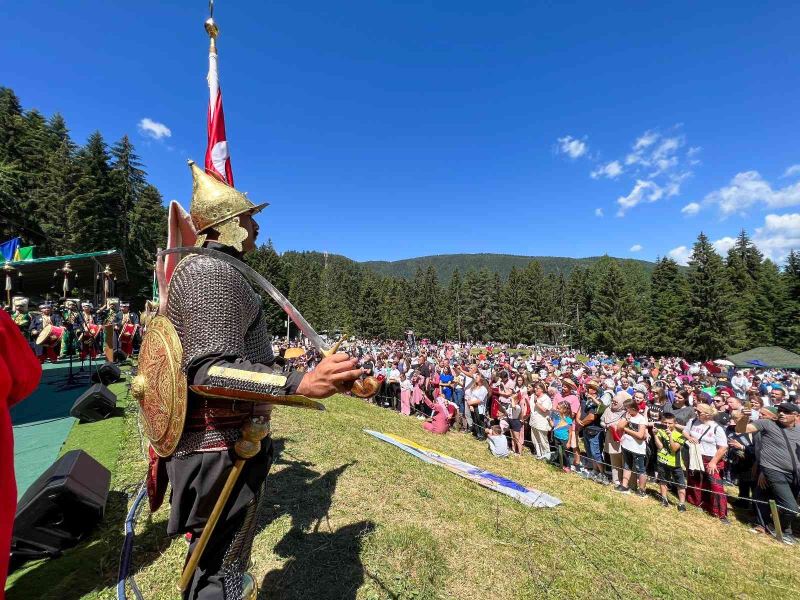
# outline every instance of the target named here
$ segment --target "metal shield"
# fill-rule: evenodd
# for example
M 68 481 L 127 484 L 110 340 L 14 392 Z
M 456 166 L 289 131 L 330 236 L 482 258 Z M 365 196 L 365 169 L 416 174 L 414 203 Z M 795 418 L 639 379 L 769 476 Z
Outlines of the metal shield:
M 181 344 L 175 328 L 167 318 L 159 315 L 152 319 L 143 338 L 138 360 L 138 372 L 132 383 L 131 392 L 140 405 L 140 413 L 144 432 L 156 453 L 162 457 L 168 457 L 174 452 L 183 430 L 187 407 L 187 380 L 181 370 L 182 354 Z

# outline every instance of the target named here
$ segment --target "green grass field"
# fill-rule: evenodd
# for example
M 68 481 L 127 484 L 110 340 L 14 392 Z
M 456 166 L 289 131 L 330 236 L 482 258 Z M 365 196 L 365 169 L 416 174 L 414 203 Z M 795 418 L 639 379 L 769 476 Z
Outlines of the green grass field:
M 468 598 L 788 598 L 800 595 L 800 548 L 782 546 L 736 522 L 727 529 L 695 509 L 683 514 L 663 508 L 654 500 L 620 496 L 608 489 L 553 470 L 531 458 L 494 459 L 483 445 L 462 433 L 436 437 L 424 431 L 418 421 L 349 397 L 338 396 L 326 402 L 328 411 L 321 413 L 278 407 L 273 423 L 277 459 L 267 483 L 271 501 L 268 526 L 255 538 L 252 570 L 263 589 L 260 598 L 431 599 Z M 39 598 L 113 598 L 126 502 L 123 491 L 134 492 L 145 471 L 135 414 L 131 409 L 119 423 L 116 454 L 113 449 L 111 424 L 67 441 L 104 449 L 104 457 L 116 460 L 106 521 L 88 541 L 56 560 L 29 564 L 11 577 L 8 600 Z M 531 509 L 413 457 L 362 432 L 363 427 L 397 434 L 560 497 L 565 503 L 556 509 Z M 166 508 L 151 516 L 145 510 L 139 522 L 134 560 L 137 582 L 146 600 L 178 598 L 175 586 L 184 557 L 185 542 L 164 537 Z

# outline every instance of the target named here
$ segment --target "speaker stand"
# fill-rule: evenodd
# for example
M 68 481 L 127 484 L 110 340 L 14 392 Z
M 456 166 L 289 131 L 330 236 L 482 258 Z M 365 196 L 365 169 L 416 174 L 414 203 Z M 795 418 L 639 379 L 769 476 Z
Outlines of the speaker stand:
M 76 389 L 80 387 L 84 387 L 85 382 L 81 381 L 80 377 L 75 374 L 73 367 L 73 352 L 68 355 L 69 362 L 68 363 L 68 372 L 67 379 L 58 385 L 57 389 L 61 391 L 66 390 Z

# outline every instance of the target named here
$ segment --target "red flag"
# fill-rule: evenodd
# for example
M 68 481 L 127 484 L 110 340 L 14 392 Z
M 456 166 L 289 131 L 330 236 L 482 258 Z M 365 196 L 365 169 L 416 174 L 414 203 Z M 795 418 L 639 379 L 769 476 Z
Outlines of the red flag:
M 217 177 L 230 186 L 234 185 L 232 170 L 225 129 L 225 125 L 221 90 L 219 86 L 217 63 L 217 56 L 215 42 L 213 38 L 209 52 L 209 70 L 207 79 L 210 93 L 207 122 L 208 134 L 208 140 L 205 158 L 205 171 L 209 174 Z

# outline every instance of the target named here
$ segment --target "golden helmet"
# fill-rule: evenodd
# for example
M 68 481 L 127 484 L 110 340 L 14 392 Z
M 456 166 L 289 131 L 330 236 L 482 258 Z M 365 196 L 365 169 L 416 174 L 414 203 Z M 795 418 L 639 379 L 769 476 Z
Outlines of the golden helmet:
M 208 229 L 212 228 L 232 218 L 246 213 L 254 214 L 266 207 L 268 203 L 255 205 L 242 193 L 205 172 L 190 160 L 188 164 L 192 173 L 193 181 L 193 187 L 190 211 L 191 218 L 198 234 L 202 234 Z

